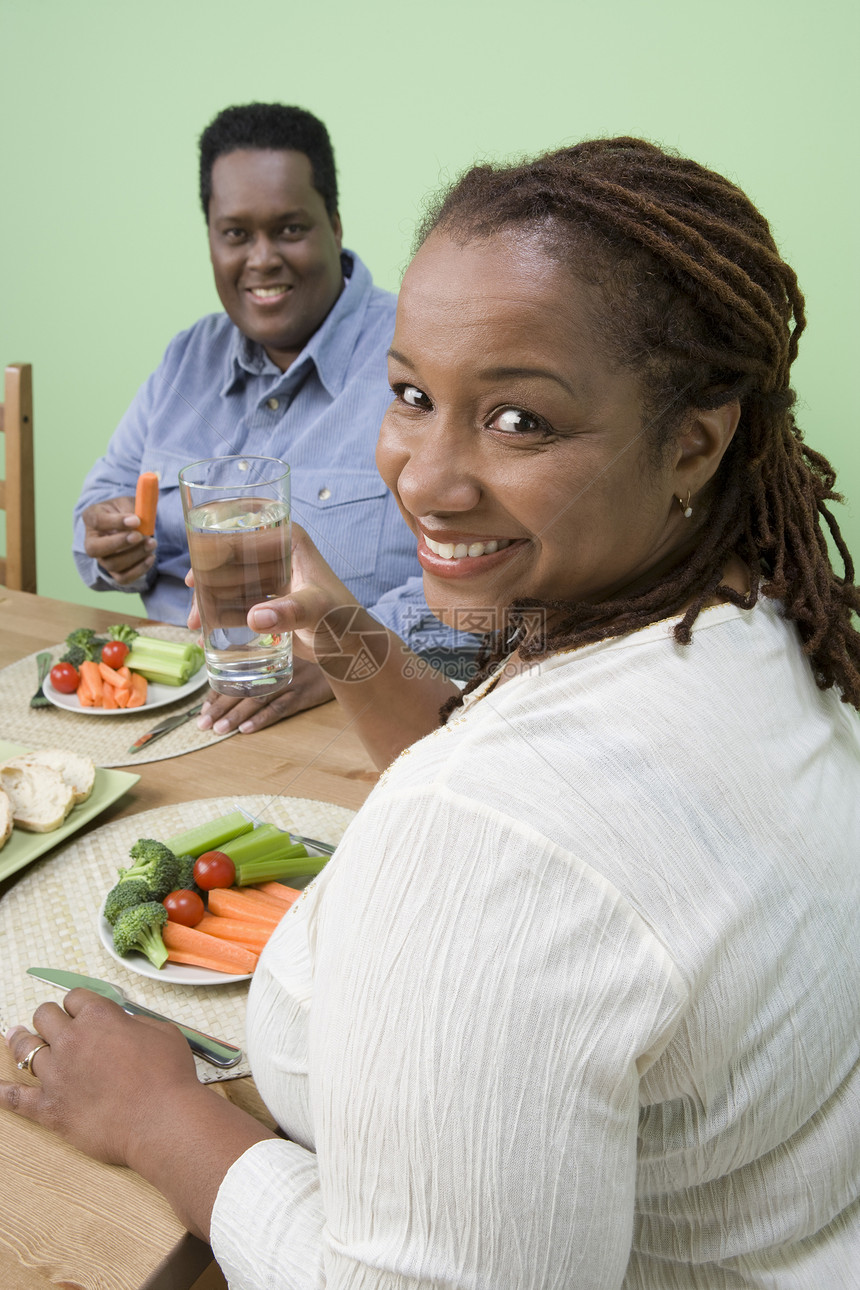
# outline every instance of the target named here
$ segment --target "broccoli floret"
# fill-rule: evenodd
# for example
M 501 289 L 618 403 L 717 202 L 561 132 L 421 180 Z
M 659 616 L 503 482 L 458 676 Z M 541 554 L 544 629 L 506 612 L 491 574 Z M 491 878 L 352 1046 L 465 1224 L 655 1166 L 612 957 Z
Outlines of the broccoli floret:
M 66 644 L 70 647 L 77 645 L 85 649 L 89 647 L 91 641 L 96 638 L 96 633 L 93 629 L 87 628 L 79 628 L 70 632 L 66 638 Z
M 67 635 L 65 642 L 69 652 L 75 649 L 83 650 L 83 658 L 73 665 L 79 666 L 81 661 L 99 661 L 101 657 L 101 651 L 107 639 L 98 637 L 93 629 L 87 628 L 79 628 Z M 64 656 L 63 661 L 74 661 Z
M 118 640 L 130 645 L 139 634 L 136 629 L 129 625 L 121 624 L 111 626 L 107 629 L 109 640 Z
M 83 661 L 90 661 L 90 657 L 85 649 L 79 645 L 74 645 L 67 650 L 60 658 L 60 662 L 64 662 L 69 663 L 78 669 Z
M 201 891 L 194 879 L 195 856 L 185 854 L 177 857 L 178 869 L 174 890 L 191 890 L 200 895 Z
M 135 879 L 144 879 L 153 899 L 162 900 L 170 891 L 175 889 L 178 864 L 175 854 L 161 842 L 151 839 L 140 839 L 130 848 L 130 856 L 134 863 L 128 868 L 119 870 L 119 884 Z
M 113 926 L 123 911 L 136 905 L 151 901 L 154 896 L 144 878 L 135 878 L 125 882 L 119 882 L 107 895 L 104 908 L 104 915 L 107 921 Z
M 114 947 L 119 955 L 124 956 L 135 950 L 144 954 L 157 969 L 161 969 L 167 960 L 168 954 L 161 931 L 168 918 L 167 912 L 163 905 L 154 900 L 125 909 L 119 916 L 114 926 L 113 937 Z

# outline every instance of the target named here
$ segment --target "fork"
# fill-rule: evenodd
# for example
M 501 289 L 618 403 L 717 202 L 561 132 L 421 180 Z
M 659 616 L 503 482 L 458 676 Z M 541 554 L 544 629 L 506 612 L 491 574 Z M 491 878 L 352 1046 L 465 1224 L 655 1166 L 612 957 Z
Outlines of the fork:
M 293 843 L 304 845 L 308 848 L 330 856 L 334 854 L 335 846 L 328 843 L 286 830 L 282 829 L 280 831 L 286 834 Z M 234 802 L 234 808 L 255 825 L 259 826 L 265 823 L 245 808 Z
M 43 684 L 51 668 L 52 662 L 52 655 L 48 652 L 40 652 L 36 658 L 38 673 L 38 689 L 29 702 L 32 708 L 53 706 L 43 693 Z

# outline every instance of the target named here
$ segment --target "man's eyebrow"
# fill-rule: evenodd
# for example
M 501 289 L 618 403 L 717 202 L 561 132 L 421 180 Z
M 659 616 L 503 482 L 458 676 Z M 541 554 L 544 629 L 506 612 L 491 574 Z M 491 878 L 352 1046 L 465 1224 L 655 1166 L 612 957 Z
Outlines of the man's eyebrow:
M 271 217 L 265 222 L 279 222 L 310 218 L 308 212 L 305 208 L 299 208 L 282 212 Z M 249 212 L 239 211 L 233 213 L 219 213 L 215 218 L 217 222 L 224 221 L 240 221 L 254 218 Z

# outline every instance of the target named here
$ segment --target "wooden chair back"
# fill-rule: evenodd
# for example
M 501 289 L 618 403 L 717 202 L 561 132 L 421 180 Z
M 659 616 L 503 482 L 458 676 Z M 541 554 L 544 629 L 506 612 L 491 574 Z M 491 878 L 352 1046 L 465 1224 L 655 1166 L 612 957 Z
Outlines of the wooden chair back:
M 0 427 L 5 439 L 5 477 L 0 483 L 0 510 L 5 511 L 6 530 L 5 543 L 5 556 L 0 557 L 0 582 L 12 589 L 36 593 L 36 564 L 32 368 L 30 364 L 16 363 L 5 368 L 5 402 L 0 405 Z

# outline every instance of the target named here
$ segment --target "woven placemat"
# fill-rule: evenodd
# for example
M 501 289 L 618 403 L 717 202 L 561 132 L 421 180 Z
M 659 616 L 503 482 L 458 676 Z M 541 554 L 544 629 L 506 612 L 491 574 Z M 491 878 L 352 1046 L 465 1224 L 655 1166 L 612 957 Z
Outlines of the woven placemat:
M 152 709 L 141 708 L 140 715 L 124 712 L 116 717 L 79 714 L 52 706 L 33 709 L 28 705 L 37 685 L 36 652 L 0 670 L 0 709 L 3 713 L 3 737 L 33 749 L 60 747 L 88 756 L 102 767 L 133 766 L 179 756 L 231 737 L 237 732 L 220 735 L 198 729 L 194 718 L 158 739 L 138 753 L 130 755 L 128 750 L 135 740 L 168 716 L 184 711 L 200 702 L 206 692 L 205 687 L 177 701 Z M 147 635 L 183 642 L 196 640 L 196 636 L 185 628 L 171 626 L 147 626 Z M 50 649 L 56 662 L 66 649 L 62 643 Z
M 33 864 L 25 876 L 0 900 L 0 943 L 3 955 L 0 994 L 0 1026 L 28 1024 L 38 1003 L 62 998 L 60 991 L 27 975 L 28 966 L 60 968 L 107 980 L 125 990 L 130 998 L 176 1020 L 244 1048 L 247 982 L 208 986 L 165 984 L 125 969 L 107 953 L 99 938 L 98 919 L 102 900 L 116 880 L 118 867 L 125 862 L 130 846 L 140 837 L 168 837 L 242 806 L 258 818 L 336 845 L 356 812 L 324 801 L 285 797 L 245 796 L 236 798 L 212 798 L 150 810 L 97 829 Z M 205 1083 L 249 1075 L 247 1060 L 226 1071 L 195 1058 L 199 1077 Z

